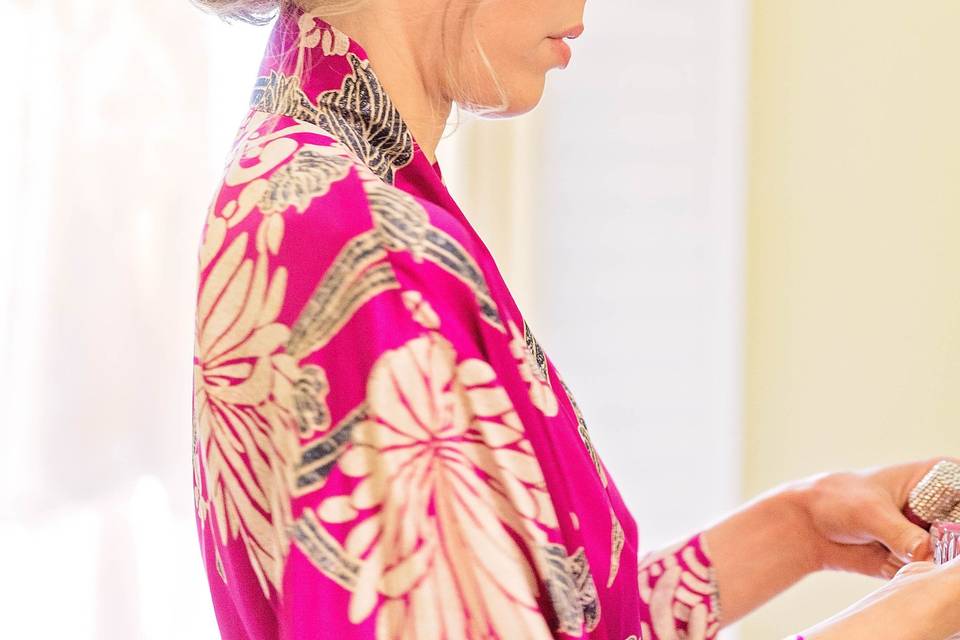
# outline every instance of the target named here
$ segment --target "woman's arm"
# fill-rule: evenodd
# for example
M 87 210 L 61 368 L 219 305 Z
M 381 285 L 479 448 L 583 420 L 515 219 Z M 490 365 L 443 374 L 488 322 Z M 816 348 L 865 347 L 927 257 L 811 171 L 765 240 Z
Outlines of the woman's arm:
M 941 458 L 863 471 L 822 474 L 781 487 L 759 497 L 739 511 L 717 523 L 703 533 L 703 537 L 712 557 L 714 573 L 719 590 L 721 626 L 732 623 L 812 572 L 831 569 L 890 579 L 905 563 L 930 558 L 930 541 L 928 533 L 908 520 L 903 511 L 912 489 Z
M 703 536 L 712 557 L 715 578 L 719 588 L 721 624 L 725 626 L 734 622 L 804 577 L 820 568 L 815 545 L 812 540 L 804 504 L 805 497 L 802 488 L 786 488 L 759 497 L 739 511 L 719 522 L 704 532 Z

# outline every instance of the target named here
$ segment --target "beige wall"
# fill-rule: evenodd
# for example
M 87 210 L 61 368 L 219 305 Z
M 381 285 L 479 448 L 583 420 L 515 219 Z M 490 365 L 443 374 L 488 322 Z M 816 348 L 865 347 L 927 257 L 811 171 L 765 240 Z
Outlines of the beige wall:
M 754 0 L 748 204 L 744 486 L 749 496 L 781 481 L 820 470 L 855 467 L 941 453 L 960 454 L 960 2 L 949 0 L 898 2 L 866 0 Z M 842 608 L 876 582 L 849 576 L 815 576 L 744 623 L 744 640 L 777 638 Z

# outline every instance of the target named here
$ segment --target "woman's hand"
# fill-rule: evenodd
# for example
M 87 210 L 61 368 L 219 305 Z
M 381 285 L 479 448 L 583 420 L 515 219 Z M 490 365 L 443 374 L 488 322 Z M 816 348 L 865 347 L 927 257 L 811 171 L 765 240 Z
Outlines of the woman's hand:
M 706 530 L 704 537 L 713 559 L 720 596 L 721 624 L 726 627 L 809 574 L 826 569 L 850 571 L 890 579 L 905 562 L 930 559 L 931 553 L 929 533 L 909 521 L 903 513 L 911 491 L 940 458 L 877 469 L 819 475 L 771 490 Z
M 848 571 L 890 579 L 905 563 L 931 558 L 931 544 L 928 532 L 909 521 L 903 513 L 910 492 L 930 469 L 943 457 L 866 471 L 824 474 L 796 484 L 809 520 L 810 543 L 819 568 Z
M 960 631 L 960 568 L 960 558 L 939 568 L 928 562 L 911 563 L 903 567 L 890 582 L 872 594 L 835 617 L 803 633 L 805 640 L 944 640 Z

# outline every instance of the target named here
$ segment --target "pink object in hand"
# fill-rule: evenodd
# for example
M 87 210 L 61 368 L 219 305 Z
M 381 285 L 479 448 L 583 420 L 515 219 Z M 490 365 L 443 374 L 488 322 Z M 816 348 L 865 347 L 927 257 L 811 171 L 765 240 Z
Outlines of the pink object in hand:
M 945 564 L 960 555 L 960 523 L 954 522 L 950 522 L 938 521 L 933 524 L 930 531 L 933 540 L 934 550 L 934 560 L 936 564 Z
M 960 523 L 949 521 L 935 521 L 931 527 L 930 531 L 934 547 L 934 560 L 937 565 L 945 564 L 960 555 Z M 949 640 L 960 640 L 960 633 L 951 637 Z

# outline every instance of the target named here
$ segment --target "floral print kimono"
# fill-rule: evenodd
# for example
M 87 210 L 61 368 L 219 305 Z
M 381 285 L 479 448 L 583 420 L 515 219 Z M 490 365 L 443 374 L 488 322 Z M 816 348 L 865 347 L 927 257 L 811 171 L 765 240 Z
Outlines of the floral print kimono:
M 243 125 L 205 224 L 200 247 L 194 368 L 193 467 L 198 534 L 218 624 L 225 640 L 378 640 L 591 638 L 599 640 L 708 639 L 718 631 L 718 596 L 709 555 L 700 534 L 662 552 L 639 557 L 636 525 L 590 440 L 586 420 L 568 387 L 524 320 L 487 249 L 445 188 L 440 167 L 426 158 L 380 83 L 360 45 L 313 14 L 287 6 L 277 20 Z

